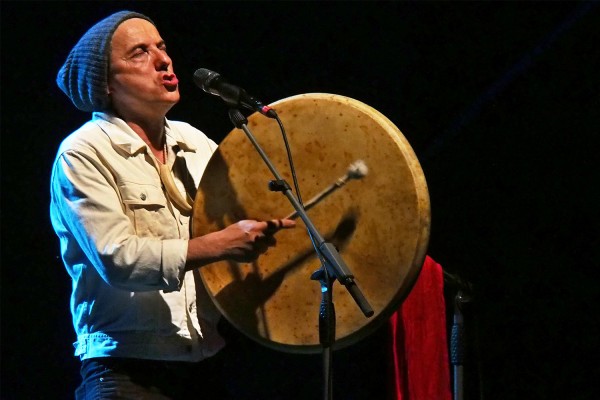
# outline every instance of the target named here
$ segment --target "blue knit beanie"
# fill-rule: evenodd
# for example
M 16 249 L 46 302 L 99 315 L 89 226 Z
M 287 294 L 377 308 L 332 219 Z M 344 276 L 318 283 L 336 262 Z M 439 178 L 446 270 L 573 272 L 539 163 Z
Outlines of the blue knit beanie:
M 120 11 L 109 16 L 96 24 L 87 31 L 73 48 L 58 73 L 56 81 L 61 90 L 67 95 L 78 109 L 88 112 L 107 110 L 110 104 L 107 92 L 107 79 L 110 56 L 112 37 L 118 26 L 127 19 L 136 18 L 141 18 L 153 23 L 147 16 L 131 11 Z

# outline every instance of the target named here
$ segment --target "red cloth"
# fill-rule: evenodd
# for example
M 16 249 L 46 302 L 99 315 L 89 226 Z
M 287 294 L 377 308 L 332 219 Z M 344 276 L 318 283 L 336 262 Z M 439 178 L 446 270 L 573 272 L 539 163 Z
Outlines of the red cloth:
M 392 380 L 392 399 L 401 400 L 452 400 L 451 390 L 446 329 L 445 304 L 443 290 L 443 274 L 441 266 L 431 258 L 427 256 L 419 276 L 413 288 L 399 309 L 391 318 L 392 352 L 393 375 Z

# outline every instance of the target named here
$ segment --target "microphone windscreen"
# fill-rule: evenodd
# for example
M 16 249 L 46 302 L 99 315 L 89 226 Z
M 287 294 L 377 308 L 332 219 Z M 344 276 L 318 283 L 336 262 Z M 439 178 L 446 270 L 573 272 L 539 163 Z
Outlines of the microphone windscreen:
M 200 68 L 195 71 L 193 78 L 196 85 L 205 91 L 210 92 L 210 84 L 215 78 L 219 77 L 219 74 L 204 68 Z

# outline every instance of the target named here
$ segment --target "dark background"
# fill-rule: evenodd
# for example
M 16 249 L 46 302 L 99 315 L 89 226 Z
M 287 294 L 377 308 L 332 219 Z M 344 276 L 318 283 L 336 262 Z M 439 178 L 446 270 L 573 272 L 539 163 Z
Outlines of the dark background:
M 90 117 L 74 109 L 54 83 L 55 75 L 73 44 L 94 22 L 120 9 L 137 10 L 153 18 L 167 42 L 181 85 L 182 100 L 168 117 L 188 121 L 219 141 L 232 129 L 223 103 L 195 88 L 191 76 L 200 67 L 216 70 L 267 103 L 300 93 L 327 92 L 353 97 L 379 110 L 400 128 L 420 159 L 429 186 L 432 210 L 432 229 L 428 253 L 447 270 L 472 284 L 472 301 L 465 310 L 467 324 L 466 399 L 590 399 L 597 395 L 598 361 L 598 285 L 595 274 L 599 263 L 598 173 L 600 9 L 593 3 L 565 2 L 1 2 L 2 271 L 2 399 L 70 398 L 78 379 L 78 361 L 72 356 L 74 336 L 68 311 L 70 283 L 59 256 L 59 248 L 48 218 L 48 183 L 51 163 L 60 140 Z M 237 337 L 240 371 L 234 382 L 246 388 L 246 398 L 320 398 L 321 362 L 318 356 L 278 354 Z M 333 379 L 337 398 L 380 399 L 384 353 L 381 329 L 362 342 L 333 356 L 337 370 Z M 447 300 L 450 306 L 455 289 L 447 287 Z

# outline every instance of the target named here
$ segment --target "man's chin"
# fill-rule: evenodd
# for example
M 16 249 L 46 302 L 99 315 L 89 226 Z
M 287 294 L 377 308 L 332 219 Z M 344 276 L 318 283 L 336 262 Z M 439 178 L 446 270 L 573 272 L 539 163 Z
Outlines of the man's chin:
M 167 98 L 165 99 L 165 103 L 170 104 L 171 107 L 178 103 L 180 100 L 180 95 L 178 90 L 175 91 L 167 94 Z

